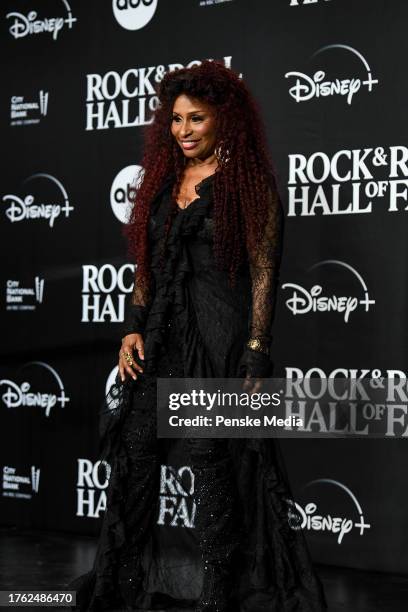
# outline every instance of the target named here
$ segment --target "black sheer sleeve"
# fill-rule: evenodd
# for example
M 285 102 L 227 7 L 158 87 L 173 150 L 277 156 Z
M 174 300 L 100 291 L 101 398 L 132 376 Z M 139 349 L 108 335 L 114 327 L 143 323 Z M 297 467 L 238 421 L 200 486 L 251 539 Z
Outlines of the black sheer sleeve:
M 252 287 L 252 304 L 250 326 L 250 337 L 258 337 L 270 340 L 272 320 L 275 305 L 281 246 L 281 208 L 278 193 L 270 191 L 268 213 L 261 238 L 255 249 L 255 253 L 249 253 L 249 257 Z
M 125 319 L 123 328 L 122 337 L 134 333 L 138 333 L 143 334 L 145 327 L 151 302 L 151 291 L 149 287 L 141 284 L 139 281 L 136 267 L 134 284 L 132 292 L 126 306 L 125 315 Z
M 150 285 L 142 284 L 138 276 L 136 266 L 134 284 L 132 293 L 127 301 L 125 312 L 125 319 L 123 329 L 122 337 L 134 333 L 144 333 L 148 315 L 156 290 L 154 273 L 151 277 Z M 166 178 L 154 199 L 151 205 L 147 227 L 147 235 L 148 251 L 151 254 L 157 239 L 156 230 L 155 230 L 157 222 L 156 216 L 160 208 L 162 197 L 165 191 L 172 183 L 175 177 L 171 174 Z
M 134 283 L 132 291 L 127 301 L 125 312 L 125 316 L 122 337 L 135 333 L 143 334 L 145 330 L 147 319 L 155 291 L 154 278 L 152 274 L 150 284 L 140 278 L 138 274 L 137 264 L 135 268 Z M 152 248 L 152 242 L 151 229 L 153 220 L 150 212 L 147 228 L 147 246 L 149 254 Z
M 272 337 L 271 330 L 276 298 L 282 243 L 282 209 L 278 192 L 270 190 L 269 204 L 266 218 L 261 237 L 253 252 L 248 252 L 252 287 L 252 302 L 249 325 L 249 334 L 251 338 L 259 338 L 263 344 L 269 348 L 264 352 L 246 347 L 240 363 L 241 375 L 253 377 L 262 377 L 271 375 L 273 366 L 269 356 Z

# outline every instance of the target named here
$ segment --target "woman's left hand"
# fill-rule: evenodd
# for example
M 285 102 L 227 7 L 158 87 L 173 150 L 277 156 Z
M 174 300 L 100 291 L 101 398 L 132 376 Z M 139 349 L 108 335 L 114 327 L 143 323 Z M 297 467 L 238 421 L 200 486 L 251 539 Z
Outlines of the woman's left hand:
M 245 392 L 247 392 L 251 395 L 255 393 L 258 393 L 262 387 L 263 382 L 263 378 L 255 378 L 248 376 L 247 376 L 244 381 L 242 388 Z
M 246 380 L 243 382 L 243 388 L 246 392 L 255 393 L 261 389 L 263 378 L 272 376 L 273 364 L 270 358 L 267 354 L 246 347 L 238 365 L 238 375 Z

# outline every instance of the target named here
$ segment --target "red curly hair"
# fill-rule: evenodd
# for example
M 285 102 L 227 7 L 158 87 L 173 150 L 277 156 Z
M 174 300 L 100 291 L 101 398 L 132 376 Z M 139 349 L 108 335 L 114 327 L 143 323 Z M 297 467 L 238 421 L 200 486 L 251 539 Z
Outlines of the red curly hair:
M 245 84 L 233 70 L 227 68 L 220 61 L 204 61 L 199 65 L 168 72 L 160 83 L 158 90 L 159 105 L 154 115 L 153 122 L 145 128 L 143 157 L 141 164 L 144 170 L 143 179 L 131 199 L 133 205 L 128 224 L 124 228 L 124 233 L 128 240 L 130 256 L 137 262 L 137 276 L 139 286 L 149 287 L 150 273 L 147 233 L 150 206 L 164 181 L 171 175 L 175 176 L 173 205 L 174 209 L 167 222 L 167 232 L 177 205 L 175 201 L 182 181 L 186 159 L 171 132 L 174 101 L 181 93 L 215 106 L 216 122 L 216 147 L 219 166 L 212 181 L 214 208 L 214 254 L 217 266 L 229 272 L 230 283 L 235 284 L 236 271 L 245 259 L 246 248 L 249 252 L 257 245 L 267 216 L 268 200 L 271 190 L 276 191 L 276 175 L 272 161 L 269 157 L 264 128 L 256 102 Z

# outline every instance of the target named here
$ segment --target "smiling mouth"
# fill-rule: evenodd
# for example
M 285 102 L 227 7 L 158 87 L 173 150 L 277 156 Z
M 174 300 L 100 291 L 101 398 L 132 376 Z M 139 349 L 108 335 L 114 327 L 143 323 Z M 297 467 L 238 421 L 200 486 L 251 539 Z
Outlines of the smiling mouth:
M 192 149 L 196 147 L 199 141 L 200 140 L 184 140 L 186 141 L 181 141 L 181 146 L 182 144 L 183 149 L 188 149 L 186 150 Z

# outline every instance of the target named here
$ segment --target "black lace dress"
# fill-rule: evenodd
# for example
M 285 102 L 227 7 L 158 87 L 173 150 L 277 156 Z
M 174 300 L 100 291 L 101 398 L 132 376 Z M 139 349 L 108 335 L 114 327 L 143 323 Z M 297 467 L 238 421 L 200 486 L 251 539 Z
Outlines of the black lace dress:
M 111 466 L 106 508 L 93 569 L 67 586 L 77 592 L 77 610 L 201 610 L 211 612 L 318 612 L 327 608 L 322 588 L 313 567 L 291 498 L 290 488 L 278 444 L 274 439 L 201 439 L 165 440 L 156 438 L 156 377 L 240 377 L 249 372 L 254 376 L 271 375 L 271 371 L 245 344 L 249 335 L 268 335 L 270 331 L 279 262 L 281 215 L 278 200 L 273 196 L 264 234 L 257 253 L 242 266 L 235 289 L 229 287 L 227 273 L 216 269 L 212 250 L 213 222 L 212 175 L 196 186 L 197 197 L 187 208 L 175 210 L 167 242 L 164 267 L 160 266 L 160 248 L 166 218 L 174 203 L 171 196 L 172 179 L 164 184 L 151 209 L 149 228 L 154 292 L 145 296 L 136 279 L 131 304 L 127 312 L 126 333 L 143 331 L 145 350 L 144 372 L 123 385 L 118 379 L 106 399 L 106 410 L 101 417 L 101 455 Z M 158 545 L 161 536 L 157 521 L 160 469 L 170 452 L 191 467 L 194 478 L 194 521 L 184 529 L 190 539 L 188 548 L 177 546 L 177 538 Z

